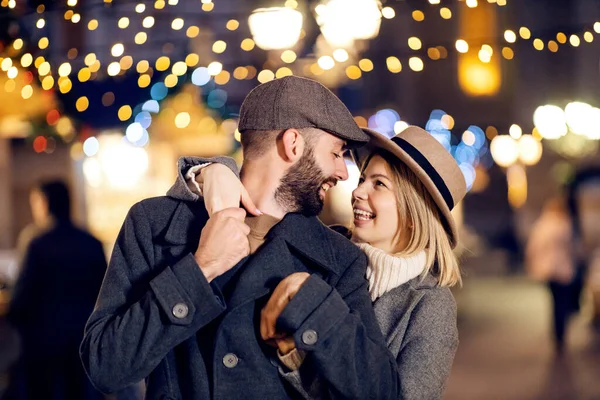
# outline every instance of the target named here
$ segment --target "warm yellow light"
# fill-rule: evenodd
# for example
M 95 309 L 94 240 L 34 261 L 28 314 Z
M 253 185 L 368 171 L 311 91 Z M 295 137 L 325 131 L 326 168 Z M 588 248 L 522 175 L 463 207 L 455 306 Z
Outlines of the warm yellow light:
M 240 66 L 235 69 L 233 73 L 234 78 L 240 80 L 246 79 L 248 75 L 248 69 Z
M 49 41 L 47 37 L 42 37 L 38 42 L 38 47 L 41 49 L 45 49 L 48 47 L 49 43 Z
M 175 18 L 172 22 L 171 26 L 173 30 L 180 30 L 183 28 L 184 24 L 184 20 L 181 18 Z
M 211 62 L 207 67 L 208 73 L 213 76 L 215 76 L 219 74 L 222 70 L 223 69 L 223 65 L 219 62 L 215 61 L 213 62 Z
M 358 64 L 360 70 L 365 71 L 363 72 L 368 72 L 372 71 L 374 67 L 373 62 L 369 59 L 368 59 L 364 58 L 366 59 L 361 59 Z M 348 72 L 348 71 L 349 70 L 345 71 Z
M 47 76 L 43 78 L 42 83 L 42 88 L 45 90 L 50 90 L 54 85 L 54 78 L 51 76 Z
M 490 96 L 496 94 L 500 88 L 501 84 L 501 72 L 498 62 L 481 63 L 477 56 L 473 53 L 459 57 L 459 83 L 462 90 L 469 95 L 474 96 Z
M 90 31 L 93 31 L 97 29 L 98 27 L 98 21 L 95 19 L 93 19 L 89 21 L 87 26 Z
M 387 19 L 391 19 L 395 17 L 395 10 L 391 7 L 387 6 L 389 7 L 384 7 L 381 11 L 383 17 Z
M 194 53 L 191 53 L 186 56 L 185 63 L 188 67 L 193 67 L 197 65 L 199 61 L 199 55 Z
M 531 35 L 531 34 L 530 30 L 526 27 L 521 27 L 519 30 L 519 35 L 520 35 L 522 39 L 530 39 Z
M 211 3 L 206 3 L 202 4 L 202 9 L 203 11 L 208 12 L 212 11 L 214 8 L 214 3 L 210 2 Z
M 16 87 L 16 84 L 14 80 L 10 79 L 5 82 L 4 88 L 6 92 L 10 93 L 14 91 Z
M 265 83 L 270 81 L 274 79 L 275 78 L 275 74 L 270 70 L 263 70 L 259 73 L 257 78 L 260 83 Z
M 35 59 L 34 64 L 36 68 L 40 68 L 41 65 L 45 62 L 45 58 L 43 56 L 39 56 Z M 12 65 L 12 60 L 8 59 L 11 63 L 9 64 Z M 3 70 L 7 70 L 9 68 L 4 69 L 3 67 Z M 48 66 L 49 68 L 49 63 Z M 4 61 L 3 62 L 4 64 Z
M 18 75 L 18 69 L 14 66 L 11 66 L 7 72 L 7 76 L 9 79 L 13 79 L 17 77 Z
M 504 33 L 504 37 L 507 42 L 510 43 L 515 43 L 517 39 L 517 36 L 515 32 L 511 30 L 506 30 Z
M 136 71 L 141 74 L 147 72 L 149 68 L 149 62 L 146 60 L 142 60 L 138 62 L 136 66 Z
M 509 203 L 515 208 L 520 208 L 527 202 L 527 176 L 523 167 L 519 165 L 512 165 L 507 169 L 508 199 Z
M 146 8 L 145 4 L 144 4 L 141 3 L 136 5 L 135 10 L 138 13 L 142 13 L 144 12 Z
M 569 39 L 570 44 L 574 47 L 578 47 L 581 43 L 580 38 L 576 35 L 571 35 Z
M 138 79 L 138 85 L 140 88 L 144 88 L 149 86 L 151 82 L 151 77 L 147 74 L 142 74 Z
M 298 2 L 295 0 L 286 0 L 286 3 L 285 1 L 284 6 L 289 8 L 296 9 L 298 6 Z
M 33 58 L 31 54 L 29 53 L 25 53 L 21 58 L 21 65 L 26 68 L 30 66 L 33 62 Z
M 397 73 L 401 72 L 402 68 L 402 65 L 400 61 L 397 57 L 391 56 L 386 59 L 386 64 L 389 71 L 393 73 Z
M 498 6 L 505 6 L 507 3 L 507 1 L 505 0 L 497 0 L 496 2 Z
M 72 81 L 71 83 L 70 79 L 67 78 L 62 81 L 59 82 L 59 91 L 64 94 L 68 93 L 72 88 Z
M 484 63 L 489 63 L 491 60 L 491 54 L 483 49 L 481 49 L 478 53 L 478 57 L 480 61 Z
M 440 9 L 440 16 L 444 19 L 451 19 L 452 17 L 452 13 L 450 9 L 446 7 L 444 7 Z
M 157 0 L 154 4 L 155 9 L 163 9 L 165 6 L 165 1 L 163 0 Z
M 85 67 L 78 72 L 78 80 L 81 82 L 85 82 L 89 80 L 91 76 L 91 72 L 89 68 Z
M 226 27 L 229 30 L 233 31 L 237 30 L 239 26 L 239 22 L 237 20 L 233 19 L 232 19 L 227 22 Z
M 584 40 L 589 43 L 593 42 L 594 38 L 593 34 L 590 32 L 588 31 L 584 33 Z
M 120 107 L 118 111 L 118 117 L 121 121 L 125 121 L 132 117 L 132 110 L 130 106 L 129 105 L 125 105 L 121 107 Z
M 490 144 L 490 151 L 492 156 L 494 160 L 499 166 L 503 167 L 507 167 L 513 164 L 517 161 L 518 157 L 518 151 L 517 142 L 511 137 L 507 135 L 498 135 L 493 138 Z
M 72 7 L 76 6 L 77 2 L 77 0 L 68 0 L 67 3 L 68 6 Z
M 38 71 L 39 75 L 44 76 L 49 74 L 50 72 L 50 64 L 47 62 L 45 61 L 39 66 Z
M 328 56 L 321 56 L 317 61 L 318 64 L 320 68 L 326 71 L 331 69 L 335 66 L 335 62 L 332 57 Z
M 96 60 L 93 64 L 89 66 L 90 71 L 93 73 L 94 73 L 100 70 L 101 64 L 99 60 Z
M 154 17 L 150 16 L 146 16 L 142 22 L 142 26 L 145 28 L 151 28 L 154 24 L 155 22 Z
M 96 59 L 97 59 L 95 54 L 94 53 L 90 53 L 85 56 L 84 61 L 87 66 L 90 66 L 95 63 Z
M 437 5 L 435 4 L 440 4 L 440 0 L 429 0 L 429 3 L 432 4 Z
M 72 69 L 71 65 L 68 63 L 64 63 L 59 66 L 58 71 L 59 76 L 67 76 L 71 73 Z
M 191 118 L 188 112 L 181 112 L 176 115 L 175 120 L 175 126 L 178 128 L 183 129 L 187 127 L 190 124 Z
M 223 40 L 218 40 L 213 44 L 212 49 L 212 51 L 218 54 L 219 54 L 223 53 L 226 49 L 227 45 Z
M 439 49 L 435 48 L 428 48 L 427 53 L 429 58 L 433 60 L 438 60 L 442 57 L 441 56 Z
M 230 73 L 227 71 L 224 70 L 219 73 L 219 74 L 215 76 L 214 80 L 216 84 L 223 85 L 227 84 L 229 82 L 230 78 Z
M 420 39 L 416 37 L 410 37 L 408 40 L 408 44 L 411 49 L 413 50 L 417 50 L 421 49 L 422 45 L 422 43 Z
M 349 58 L 348 52 L 346 50 L 342 49 L 336 49 L 333 53 L 333 57 L 336 61 L 340 62 L 344 62 L 348 60 Z
M 559 48 L 558 43 L 552 40 L 551 39 L 548 43 L 548 49 L 552 52 L 557 52 Z
M 296 59 L 297 57 L 295 52 L 291 50 L 286 50 L 282 52 L 281 57 L 282 61 L 286 62 L 287 63 L 293 63 Z
M 121 70 L 120 68 L 120 64 L 117 62 L 112 62 L 108 65 L 107 70 L 107 72 L 109 76 L 115 76 L 119 74 Z
M 412 18 L 416 21 L 420 22 L 424 20 L 425 17 L 423 12 L 419 10 L 416 10 L 412 12 Z
M 127 70 L 131 68 L 133 64 L 133 58 L 130 56 L 124 56 L 119 62 L 120 66 L 122 70 Z
M 322 75 L 324 72 L 318 64 L 319 63 L 314 63 L 312 64 L 311 64 L 309 69 L 312 74 L 316 76 Z
M 164 71 L 168 69 L 170 65 L 170 59 L 166 56 L 162 56 L 158 58 L 155 63 L 156 70 L 160 71 Z
M 362 74 L 361 68 L 360 68 L 355 65 L 351 65 L 346 68 L 346 74 L 348 78 L 352 80 L 356 80 L 361 78 Z
M 12 65 L 12 59 L 10 58 L 4 58 L 0 64 L 0 68 L 4 71 L 8 71 Z
M 80 112 L 82 112 L 86 110 L 89 106 L 89 101 L 87 97 L 85 96 L 81 96 L 83 97 L 78 98 L 76 102 L 76 109 Z
M 600 34 L 600 22 L 595 22 L 593 27 L 595 32 Z
M 42 29 L 45 25 L 45 20 L 42 18 L 41 18 L 36 22 L 36 26 L 38 29 Z
M 241 43 L 240 47 L 245 51 L 251 51 L 255 46 L 255 44 L 253 40 L 249 38 L 245 38 Z
M 565 44 L 567 41 L 567 37 L 564 33 L 560 32 L 559 32 L 556 37 L 558 42 L 562 44 Z
M 519 125 L 515 124 L 514 124 L 510 126 L 509 131 L 510 136 L 514 139 L 519 139 L 522 135 L 523 134 L 522 129 Z
M 134 39 L 135 43 L 139 45 L 144 44 L 147 40 L 147 36 L 146 32 L 139 32 L 135 35 Z
M 71 20 L 73 23 L 77 23 L 80 22 L 81 18 L 80 14 L 76 13 L 72 16 Z
M 130 21 L 128 17 L 121 17 L 118 22 L 118 26 L 120 29 L 124 29 L 128 27 L 130 23 Z
M 293 74 L 292 70 L 290 68 L 286 67 L 282 67 L 277 70 L 275 75 L 277 79 L 287 76 L 292 76 Z
M 424 68 L 424 64 L 421 58 L 417 57 L 411 57 L 409 60 L 409 66 L 413 71 L 418 72 L 422 71 Z
M 468 44 L 465 40 L 460 39 L 456 41 L 455 46 L 458 52 L 463 53 L 467 53 L 469 49 L 469 45 Z
M 24 43 L 22 39 L 19 38 L 14 41 L 12 45 L 15 50 L 19 50 L 23 47 Z
M 172 73 L 176 75 L 176 76 L 180 76 L 184 75 L 187 71 L 187 65 L 186 63 L 182 61 L 179 61 L 175 63 L 172 68 Z
M 544 43 L 541 39 L 537 38 L 533 41 L 533 45 L 535 49 L 540 51 L 544 49 Z
M 514 57 L 514 52 L 511 48 L 507 47 L 504 47 L 502 50 L 502 54 L 504 58 L 508 60 L 512 60 Z
M 165 85 L 167 88 L 171 88 L 176 86 L 178 82 L 178 80 L 177 76 L 173 74 L 168 74 L 170 75 L 167 75 L 164 81 Z
M 124 52 L 124 46 L 122 43 L 118 43 L 114 45 L 113 45 L 111 49 L 111 52 L 112 56 L 117 57 L 121 56 Z
M 477 7 L 478 3 L 478 1 L 476 0 L 466 0 L 466 3 L 467 7 L 472 8 L 473 8 Z
M 200 31 L 198 27 L 196 26 L 190 26 L 186 31 L 186 36 L 190 38 L 194 38 L 198 36 Z

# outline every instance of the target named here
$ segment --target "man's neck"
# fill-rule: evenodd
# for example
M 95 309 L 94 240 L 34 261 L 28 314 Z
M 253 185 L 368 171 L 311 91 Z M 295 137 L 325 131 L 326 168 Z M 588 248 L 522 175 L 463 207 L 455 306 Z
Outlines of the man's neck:
M 272 173 L 282 168 L 274 165 L 267 160 L 260 160 L 258 161 L 248 161 L 244 162 L 241 174 L 241 181 L 255 205 L 263 213 L 281 219 L 286 215 L 288 211 L 283 209 L 276 201 L 274 197 L 275 192 L 280 185 L 281 175 Z

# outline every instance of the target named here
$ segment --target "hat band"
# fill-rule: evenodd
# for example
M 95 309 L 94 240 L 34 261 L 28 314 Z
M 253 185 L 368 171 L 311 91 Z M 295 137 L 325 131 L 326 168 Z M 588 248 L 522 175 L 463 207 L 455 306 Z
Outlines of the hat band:
M 391 140 L 396 144 L 418 163 L 431 179 L 443 198 L 447 206 L 452 210 L 454 206 L 454 201 L 450 191 L 442 178 L 437 171 L 420 151 L 404 139 L 397 137 L 393 137 Z

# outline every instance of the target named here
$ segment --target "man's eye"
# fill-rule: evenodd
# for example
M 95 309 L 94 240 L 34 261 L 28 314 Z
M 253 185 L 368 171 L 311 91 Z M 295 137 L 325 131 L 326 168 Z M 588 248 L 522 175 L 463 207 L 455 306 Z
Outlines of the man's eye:
M 364 183 L 365 180 L 364 177 L 360 177 L 358 183 L 359 185 L 363 183 Z
M 334 153 L 336 152 L 333 153 L 336 158 L 341 158 L 341 154 L 339 153 Z

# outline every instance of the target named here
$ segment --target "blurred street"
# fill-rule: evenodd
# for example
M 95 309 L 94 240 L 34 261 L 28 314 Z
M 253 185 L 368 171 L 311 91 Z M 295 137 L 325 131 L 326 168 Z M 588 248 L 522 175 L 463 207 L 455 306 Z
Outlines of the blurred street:
M 554 358 L 550 332 L 550 296 L 545 287 L 522 277 L 488 276 L 467 276 L 463 289 L 455 291 L 459 309 L 460 344 L 444 398 L 448 400 L 487 400 L 502 399 L 521 400 L 578 399 L 585 400 L 600 399 L 600 337 L 594 335 L 585 320 L 586 309 L 573 319 L 567 339 L 567 350 L 562 357 Z

